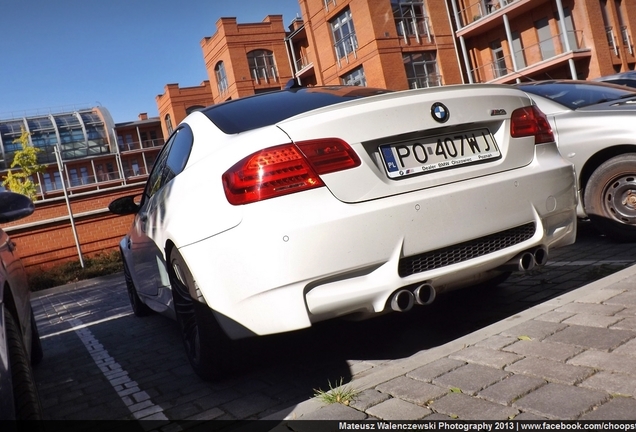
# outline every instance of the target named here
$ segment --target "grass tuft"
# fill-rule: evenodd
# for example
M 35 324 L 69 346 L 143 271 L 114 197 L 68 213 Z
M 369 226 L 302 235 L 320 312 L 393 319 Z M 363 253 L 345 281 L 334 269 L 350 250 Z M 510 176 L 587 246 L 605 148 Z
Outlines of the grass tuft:
M 326 404 L 340 403 L 344 405 L 348 405 L 352 402 L 359 392 L 348 386 L 343 386 L 343 378 L 341 377 L 339 382 L 334 388 L 329 380 L 329 391 L 324 391 L 320 389 L 313 391 L 315 392 L 314 396 Z

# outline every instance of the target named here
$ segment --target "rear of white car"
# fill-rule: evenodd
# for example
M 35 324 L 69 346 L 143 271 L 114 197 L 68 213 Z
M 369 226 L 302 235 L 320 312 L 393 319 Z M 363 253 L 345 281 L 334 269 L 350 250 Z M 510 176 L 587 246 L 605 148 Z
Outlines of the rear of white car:
M 171 182 L 160 233 L 154 238 L 157 245 L 175 245 L 196 282 L 197 299 L 208 306 L 227 335 L 233 339 L 302 329 L 318 321 L 346 315 L 363 318 L 392 310 L 405 310 L 415 303 L 426 303 L 446 290 L 473 285 L 511 269 L 517 260 L 530 267 L 534 255 L 541 265 L 551 249 L 573 243 L 576 235 L 576 190 L 573 166 L 561 158 L 545 117 L 523 92 L 504 86 L 474 85 L 382 94 L 321 108 L 282 121 L 275 125 L 230 135 L 221 133 L 202 111 L 186 118 L 195 140 L 187 167 Z

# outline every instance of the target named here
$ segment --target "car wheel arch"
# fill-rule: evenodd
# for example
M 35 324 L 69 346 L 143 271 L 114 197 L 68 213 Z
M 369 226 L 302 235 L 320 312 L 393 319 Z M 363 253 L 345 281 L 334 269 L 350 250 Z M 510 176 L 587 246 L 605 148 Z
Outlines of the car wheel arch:
M 598 167 L 611 158 L 624 154 L 636 152 L 636 144 L 623 144 L 621 145 L 616 145 L 600 150 L 588 158 L 580 172 L 577 173 L 580 190 L 584 191 L 591 176 L 598 168 Z

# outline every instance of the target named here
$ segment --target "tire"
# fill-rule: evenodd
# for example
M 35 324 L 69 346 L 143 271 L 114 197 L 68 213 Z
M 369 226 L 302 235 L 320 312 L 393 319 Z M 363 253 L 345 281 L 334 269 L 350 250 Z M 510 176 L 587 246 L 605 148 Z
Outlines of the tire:
M 176 318 L 182 337 L 187 358 L 195 373 L 201 378 L 208 381 L 216 381 L 224 376 L 231 361 L 231 342 L 219 325 L 214 316 L 211 309 L 205 304 L 193 299 L 188 288 L 194 286 L 193 277 L 183 259 L 175 247 L 169 252 L 168 267 L 168 272 L 172 289 Z
M 35 317 L 31 308 L 31 365 L 36 366 L 42 361 L 43 357 L 43 350 L 35 318 Z
M 11 313 L 3 306 L 4 310 L 8 353 L 14 398 L 15 414 L 17 420 L 42 420 L 42 410 L 38 395 L 36 386 L 27 352 L 25 348 L 19 327 Z
M 125 280 L 129 299 L 133 312 L 135 316 L 142 317 L 150 315 L 153 311 L 147 305 L 143 303 L 138 294 L 130 273 L 128 266 L 122 252 L 122 258 L 124 273 Z
M 636 153 L 628 153 L 611 158 L 602 164 L 595 170 L 587 183 L 584 193 L 584 205 L 586 213 L 595 227 L 601 232 L 614 240 L 621 242 L 636 242 Z

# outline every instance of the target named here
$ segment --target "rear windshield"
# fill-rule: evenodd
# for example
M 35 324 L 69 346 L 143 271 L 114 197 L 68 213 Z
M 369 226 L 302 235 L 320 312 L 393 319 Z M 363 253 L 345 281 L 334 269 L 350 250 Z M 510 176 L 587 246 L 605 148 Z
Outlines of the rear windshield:
M 283 120 L 311 110 L 347 101 L 388 92 L 388 90 L 364 87 L 346 86 L 328 87 L 300 88 L 271 92 L 238 99 L 211 106 L 201 111 L 221 130 L 227 134 L 235 134 L 266 126 L 275 124 Z

